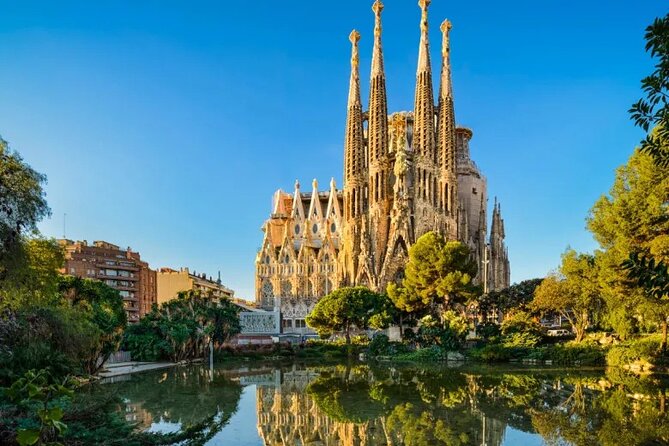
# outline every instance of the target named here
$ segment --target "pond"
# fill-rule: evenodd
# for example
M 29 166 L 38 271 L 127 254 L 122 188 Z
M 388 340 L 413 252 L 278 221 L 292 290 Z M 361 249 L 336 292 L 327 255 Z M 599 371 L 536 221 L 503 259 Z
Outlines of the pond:
M 126 419 L 138 422 L 138 428 L 158 432 L 173 432 L 188 426 L 195 426 L 201 436 L 198 444 L 248 446 L 271 445 L 309 446 L 374 446 L 379 445 L 400 446 L 468 445 L 485 446 L 518 445 L 669 445 L 669 418 L 666 414 L 666 378 L 634 377 L 618 369 L 596 370 L 467 365 L 451 368 L 444 365 L 420 367 L 382 364 L 375 366 L 358 363 L 330 365 L 291 363 L 279 365 L 218 366 L 212 371 L 202 366 L 190 366 L 120 377 L 104 386 L 124 398 Z

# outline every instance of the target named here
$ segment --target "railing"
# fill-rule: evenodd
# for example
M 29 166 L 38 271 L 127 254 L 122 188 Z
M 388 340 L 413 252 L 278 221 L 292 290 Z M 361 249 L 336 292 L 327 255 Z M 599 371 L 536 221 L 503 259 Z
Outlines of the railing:
M 112 364 L 126 362 L 130 362 L 131 360 L 131 353 L 128 351 L 119 351 L 112 354 L 107 361 L 107 364 Z

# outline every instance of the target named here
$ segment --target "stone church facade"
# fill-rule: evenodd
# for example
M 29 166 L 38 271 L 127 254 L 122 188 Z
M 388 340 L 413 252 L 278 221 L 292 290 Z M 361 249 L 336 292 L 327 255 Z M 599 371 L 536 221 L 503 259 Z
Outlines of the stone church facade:
M 473 134 L 471 129 L 456 127 L 451 77 L 449 36 L 451 25 L 447 20 L 442 23 L 442 52 L 438 100 L 435 105 L 428 36 L 428 0 L 419 0 L 421 10 L 420 37 L 414 111 L 388 113 L 381 33 L 382 3 L 377 0 L 373 6 L 375 22 L 368 110 L 363 109 L 360 92 L 358 34 L 354 29 L 350 36 L 352 51 L 344 150 L 343 189 L 338 189 L 333 179 L 322 193 L 315 179 L 309 192 L 303 192 L 298 181 L 292 194 L 280 190 L 275 193 L 270 216 L 263 225 L 264 239 L 256 258 L 256 300 L 260 307 L 281 309 L 285 332 L 304 332 L 304 318 L 318 299 L 340 286 L 365 285 L 376 290 L 384 290 L 388 283 L 401 280 L 408 257 L 408 249 L 420 236 L 430 231 L 438 231 L 450 240 L 459 240 L 468 245 L 479 265 L 477 280 L 488 292 L 509 286 L 510 270 L 500 206 L 495 200 L 489 232 L 487 181 L 470 157 L 469 144 Z

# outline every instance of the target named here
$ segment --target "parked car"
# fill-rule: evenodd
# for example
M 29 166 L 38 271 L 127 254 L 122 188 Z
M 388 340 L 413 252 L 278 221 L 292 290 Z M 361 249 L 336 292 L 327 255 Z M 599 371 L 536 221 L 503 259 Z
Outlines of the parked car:
M 569 330 L 561 328 L 557 328 L 559 329 L 550 329 L 547 331 L 547 335 L 551 337 L 560 337 L 569 336 L 573 333 Z

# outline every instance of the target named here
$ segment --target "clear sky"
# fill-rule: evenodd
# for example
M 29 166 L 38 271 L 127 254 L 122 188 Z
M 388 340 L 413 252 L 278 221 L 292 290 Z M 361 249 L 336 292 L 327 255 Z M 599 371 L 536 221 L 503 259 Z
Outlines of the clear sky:
M 67 213 L 66 237 L 73 239 L 104 240 L 135 249 L 154 267 L 183 266 L 215 276 L 220 269 L 223 281 L 241 297 L 253 298 L 254 256 L 262 241 L 261 225 L 269 214 L 272 193 L 279 188 L 290 191 L 296 178 L 306 185 L 316 177 L 324 188 L 332 176 L 341 184 L 344 127 L 350 51 L 348 35 L 353 27 L 361 31 L 361 72 L 364 99 L 367 94 L 373 23 L 370 0 L 288 1 L 22 1 L 0 0 L 0 135 L 34 167 L 48 176 L 47 195 L 54 214 L 40 226 L 45 236 L 63 236 L 63 213 Z M 430 13 L 433 71 L 438 74 L 440 58 L 440 22 L 445 18 L 452 20 L 452 56 L 457 122 L 473 128 L 472 156 L 488 178 L 489 196 L 501 199 L 514 281 L 540 276 L 556 266 L 566 246 L 588 251 L 596 247 L 583 222 L 594 200 L 611 186 L 615 167 L 624 162 L 641 136 L 628 119 L 627 109 L 640 95 L 639 82 L 653 67 L 644 49 L 644 28 L 655 17 L 666 13 L 666 3 L 659 0 L 561 0 L 475 1 L 433 0 Z M 421 11 L 414 0 L 386 0 L 383 41 L 390 111 L 412 109 Z

